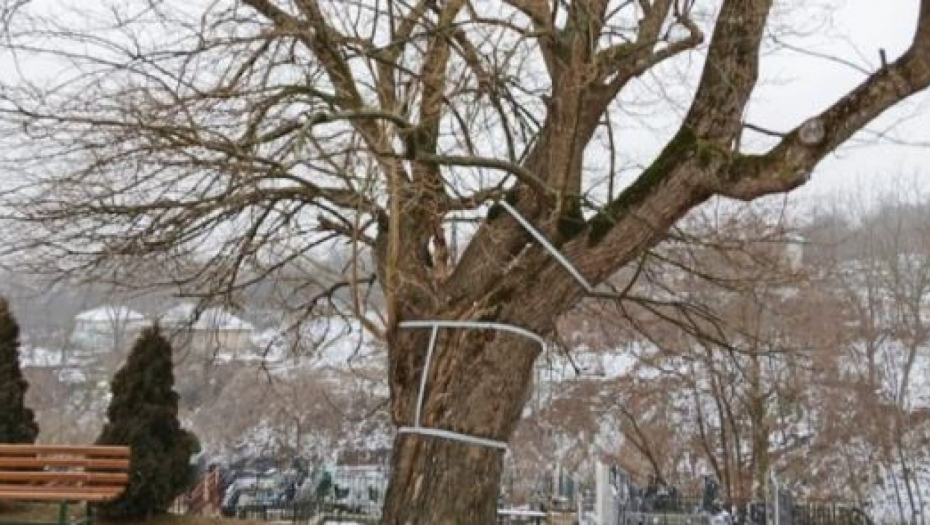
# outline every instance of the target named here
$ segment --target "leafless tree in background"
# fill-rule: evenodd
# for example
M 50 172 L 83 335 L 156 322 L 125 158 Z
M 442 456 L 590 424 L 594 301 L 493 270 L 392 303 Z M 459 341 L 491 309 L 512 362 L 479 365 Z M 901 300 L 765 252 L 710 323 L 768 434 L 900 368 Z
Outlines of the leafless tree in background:
M 5 2 L 5 45 L 25 78 L 2 85 L 2 161 L 6 200 L 20 222 L 17 249 L 30 249 L 63 272 L 84 272 L 114 281 L 133 281 L 139 275 L 198 294 L 223 294 L 229 299 L 339 241 L 370 257 L 385 299 L 384 312 L 366 307 L 363 263 L 351 265 L 340 283 L 351 292 L 347 308 L 388 344 L 392 418 L 397 425 L 411 425 L 429 332 L 399 328 L 400 321 L 426 319 L 497 321 L 550 335 L 559 316 L 581 300 L 586 290 L 499 204 L 505 200 L 545 234 L 591 283 L 600 284 L 664 238 L 679 218 L 714 195 L 749 200 L 802 186 L 818 162 L 882 112 L 930 84 L 930 0 L 921 0 L 914 39 L 904 54 L 879 68 L 827 109 L 780 136 L 776 146 L 759 154 L 740 149 L 744 113 L 757 81 L 761 46 L 775 0 L 595 0 L 417 1 L 229 0 L 207 3 L 133 2 L 55 7 Z M 430 369 L 423 416 L 424 425 L 507 441 L 520 418 L 539 349 L 535 343 L 503 332 L 443 330 Z M 385 523 L 491 523 L 494 519 L 502 456 L 498 450 L 407 433 L 395 441 Z M 610 130 L 625 114 L 617 96 L 640 76 L 699 47 L 709 33 L 703 69 L 679 129 L 653 162 L 625 186 L 614 167 Z M 464 219 L 477 225 L 464 248 L 451 242 L 451 221 Z M 43 61 L 51 62 L 53 73 L 35 71 Z
M 916 191 L 900 183 L 894 191 L 878 197 L 872 206 L 851 199 L 840 204 L 848 214 L 860 218 L 852 236 L 845 241 L 845 252 L 831 277 L 849 319 L 848 363 L 854 363 L 849 374 L 863 384 L 860 405 L 872 423 L 864 423 L 880 451 L 879 460 L 884 470 L 883 476 L 894 492 L 901 521 L 922 522 L 923 494 L 916 466 L 926 454 L 928 414 L 923 400 L 914 399 L 922 390 L 920 379 L 922 364 L 927 362 L 930 339 L 930 316 L 927 309 L 930 304 L 930 208 L 925 200 L 915 200 Z
M 803 265 L 803 247 L 782 205 L 709 207 L 693 215 L 675 230 L 672 239 L 651 250 L 638 270 L 642 278 L 627 291 L 626 305 L 611 316 L 609 308 L 585 312 L 588 318 L 618 326 L 628 334 L 614 339 L 639 341 L 638 363 L 658 376 L 647 385 L 635 385 L 619 405 L 628 422 L 624 437 L 638 443 L 637 449 L 656 467 L 655 457 L 665 458 L 664 472 L 655 472 L 659 479 L 681 479 L 681 469 L 691 467 L 673 459 L 670 453 L 650 451 L 650 435 L 641 435 L 640 424 L 659 411 L 679 436 L 674 449 L 686 450 L 719 479 L 728 501 L 762 499 L 768 473 L 799 447 L 798 420 L 805 412 L 797 409 L 807 393 L 813 354 L 835 351 L 813 326 L 822 319 L 823 297 L 811 283 Z

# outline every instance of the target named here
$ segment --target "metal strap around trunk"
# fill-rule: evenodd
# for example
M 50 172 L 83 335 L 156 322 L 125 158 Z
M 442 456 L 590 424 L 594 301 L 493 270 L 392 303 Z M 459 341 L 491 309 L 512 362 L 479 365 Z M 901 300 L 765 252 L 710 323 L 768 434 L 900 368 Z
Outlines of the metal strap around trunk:
M 404 321 L 397 325 L 401 328 L 431 328 L 431 334 L 428 349 L 421 376 L 414 417 L 414 425 L 398 428 L 398 434 L 415 434 L 456 441 L 473 445 L 494 448 L 504 451 L 508 448 L 507 442 L 469 435 L 451 431 L 421 426 L 421 414 L 425 393 L 425 389 L 433 353 L 438 339 L 438 332 L 440 328 L 465 328 L 503 331 L 529 338 L 543 346 L 547 345 L 546 340 L 537 334 L 518 326 L 494 322 L 443 320 L 418 320 L 414 321 Z

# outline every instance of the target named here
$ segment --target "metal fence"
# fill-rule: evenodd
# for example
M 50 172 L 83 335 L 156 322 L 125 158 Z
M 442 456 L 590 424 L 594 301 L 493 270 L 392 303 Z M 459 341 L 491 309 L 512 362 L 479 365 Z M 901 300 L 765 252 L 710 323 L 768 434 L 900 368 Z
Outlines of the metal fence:
M 549 523 L 549 517 L 547 513 L 539 510 L 513 509 L 503 509 L 499 508 L 497 514 L 497 525 L 541 525 Z
M 792 518 L 791 525 L 871 525 L 872 521 L 867 514 L 856 506 L 844 504 L 809 503 L 811 504 L 796 504 L 791 508 Z
M 592 489 L 573 477 L 559 475 L 552 480 L 550 496 L 544 507 L 529 509 L 525 507 L 511 508 L 502 496 L 497 522 L 502 524 L 569 523 L 595 523 L 606 525 L 873 525 L 867 514 L 854 505 L 838 503 L 797 502 L 788 490 L 771 477 L 764 502 L 721 502 L 719 488 L 711 479 L 706 479 L 704 493 L 700 498 L 682 496 L 674 486 L 653 482 L 645 487 L 638 486 L 620 469 L 612 467 L 599 470 L 596 486 Z M 200 484 L 178 500 L 173 510 L 179 513 L 223 514 L 227 516 L 259 521 L 289 522 L 295 525 L 312 525 L 344 522 L 377 523 L 380 519 L 387 486 L 387 469 L 369 465 L 353 467 L 340 466 L 299 477 L 229 472 L 221 476 L 216 471 L 208 473 Z
M 291 522 L 297 524 L 308 524 L 314 518 L 320 515 L 321 511 L 319 504 L 310 502 L 305 503 L 283 504 L 250 504 L 237 507 L 231 511 L 227 511 L 227 516 L 254 521 L 274 521 Z
M 176 499 L 171 510 L 179 514 L 221 515 L 257 521 L 289 522 L 299 525 L 350 521 L 358 523 L 376 523 L 380 517 L 387 484 L 386 469 L 375 466 L 338 467 L 303 476 L 297 479 L 292 476 L 265 473 L 258 475 L 251 471 L 224 471 L 221 477 L 216 471 L 209 473 L 187 493 Z
M 695 500 L 680 500 L 683 504 L 675 508 L 660 510 L 622 509 L 616 521 L 617 525 L 764 525 L 768 524 L 815 525 L 872 525 L 872 521 L 865 512 L 854 505 L 825 503 L 798 503 L 782 501 L 778 508 L 779 522 L 775 521 L 765 503 L 755 502 L 738 505 L 729 505 L 716 514 L 699 511 L 699 507 L 690 505 Z
M 635 496 L 627 501 L 626 505 L 618 509 L 616 523 L 620 525 L 708 525 L 712 523 L 710 514 L 701 511 L 702 502 L 701 498 L 686 498 L 671 494 L 659 499 L 649 499 Z
M 295 525 L 311 525 L 346 522 L 356 524 L 374 524 L 380 522 L 380 517 L 369 514 L 351 512 L 327 507 L 315 502 L 310 503 L 297 503 L 289 505 L 249 505 L 237 508 L 232 517 L 253 521 L 288 522 Z
M 636 512 L 628 512 L 620 515 L 618 525 L 708 525 L 712 524 L 710 516 L 695 514 L 644 513 Z

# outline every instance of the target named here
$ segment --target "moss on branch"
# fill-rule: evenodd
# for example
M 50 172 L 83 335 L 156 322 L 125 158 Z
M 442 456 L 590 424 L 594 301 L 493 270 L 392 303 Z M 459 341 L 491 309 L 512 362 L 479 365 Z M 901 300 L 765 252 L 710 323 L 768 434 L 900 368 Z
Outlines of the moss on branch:
M 711 148 L 711 146 L 698 147 L 698 139 L 693 130 L 684 125 L 666 146 L 655 161 L 639 176 L 637 180 L 606 206 L 596 215 L 590 221 L 587 241 L 589 246 L 597 245 L 609 232 L 622 214 L 631 207 L 640 203 L 646 198 L 665 180 L 669 173 L 685 159 L 699 149 Z

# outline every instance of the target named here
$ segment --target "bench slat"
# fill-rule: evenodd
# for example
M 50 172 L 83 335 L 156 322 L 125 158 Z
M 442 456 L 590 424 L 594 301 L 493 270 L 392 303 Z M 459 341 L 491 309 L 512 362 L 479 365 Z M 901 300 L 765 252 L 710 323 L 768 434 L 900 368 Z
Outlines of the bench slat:
M 41 501 L 105 502 L 115 499 L 124 492 L 129 481 L 130 449 L 124 446 L 88 446 L 9 444 L 0 444 L 0 500 Z
M 99 494 L 119 493 L 123 490 L 123 486 L 92 486 L 88 487 L 67 485 L 20 485 L 0 484 L 0 493 L 21 493 L 25 492 L 38 493 L 50 493 L 54 494 L 61 493 L 70 493 L 77 492 Z
M 106 502 L 117 498 L 120 493 L 93 493 L 83 492 L 78 489 L 71 491 L 61 491 L 56 493 L 34 492 L 10 492 L 0 491 L 0 499 L 23 501 L 75 501 Z
M 0 470 L 0 482 L 18 481 L 27 482 L 39 482 L 43 483 L 56 482 L 67 482 L 97 484 L 124 484 L 128 483 L 129 479 L 128 473 L 122 472 L 86 472 L 64 471 L 60 472 L 52 471 L 35 471 L 31 472 L 19 471 L 4 471 Z
M 130 456 L 130 448 L 125 446 L 86 446 L 52 445 L 14 444 L 0 444 L 0 456 L 20 456 L 43 455 L 53 455 L 57 454 L 68 455 L 76 455 L 88 457 L 104 457 L 127 458 Z
M 91 459 L 76 457 L 51 457 L 45 458 L 23 457 L 4 457 L 0 456 L 0 470 L 7 467 L 28 468 L 32 468 L 37 470 L 41 470 L 45 467 L 81 467 L 87 469 L 127 470 L 129 467 L 129 459 Z

